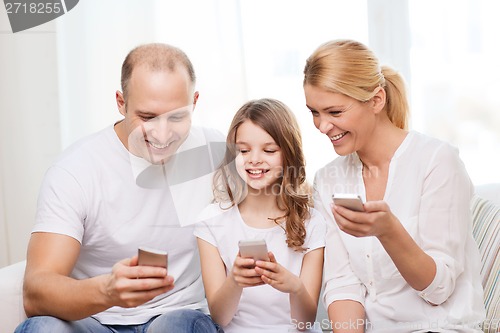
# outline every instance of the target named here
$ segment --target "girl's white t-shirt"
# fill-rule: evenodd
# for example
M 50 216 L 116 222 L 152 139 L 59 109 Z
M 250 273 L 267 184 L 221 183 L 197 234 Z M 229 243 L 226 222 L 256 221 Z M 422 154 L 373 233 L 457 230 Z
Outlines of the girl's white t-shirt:
M 321 215 L 311 208 L 311 218 L 306 223 L 306 238 L 303 246 L 308 250 L 301 252 L 295 251 L 287 246 L 284 228 L 278 225 L 272 228 L 260 229 L 248 226 L 243 220 L 237 206 L 224 210 L 220 208 L 218 204 L 213 204 L 208 207 L 205 214 L 211 217 L 195 226 L 195 236 L 217 247 L 226 268 L 226 273 L 231 271 L 233 264 L 239 250 L 238 245 L 239 240 L 265 239 L 269 251 L 273 252 L 278 262 L 295 275 L 300 275 L 304 255 L 308 252 L 325 246 L 326 223 Z M 290 318 L 290 309 L 289 294 L 281 292 L 268 285 L 262 285 L 254 287 L 244 288 L 240 300 L 237 310 L 231 322 L 223 328 L 226 333 L 243 333 L 258 332 L 281 333 L 296 332 L 296 326 Z

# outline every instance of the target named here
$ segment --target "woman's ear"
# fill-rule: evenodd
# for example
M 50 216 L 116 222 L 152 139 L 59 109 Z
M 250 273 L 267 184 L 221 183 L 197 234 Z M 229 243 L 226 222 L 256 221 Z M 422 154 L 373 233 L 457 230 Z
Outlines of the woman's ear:
M 371 103 L 375 113 L 379 113 L 383 110 L 386 103 L 386 92 L 384 88 L 380 86 L 376 88 L 376 92 L 374 96 L 371 98 L 370 103 Z

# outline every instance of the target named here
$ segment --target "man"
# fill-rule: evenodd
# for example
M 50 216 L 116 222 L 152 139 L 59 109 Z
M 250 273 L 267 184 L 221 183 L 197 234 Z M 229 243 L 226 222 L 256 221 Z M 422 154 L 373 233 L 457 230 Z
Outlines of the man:
M 191 116 L 199 96 L 195 88 L 195 75 L 191 62 L 181 50 L 165 44 L 148 44 L 136 48 L 127 55 L 122 67 L 122 92 L 116 91 L 117 106 L 124 118 L 112 126 L 81 141 L 66 151 L 47 172 L 40 193 L 35 226 L 29 243 L 24 286 L 24 307 L 29 319 L 19 326 L 15 332 L 108 332 L 112 331 L 169 332 L 221 332 L 206 314 L 198 310 L 206 308 L 197 249 L 192 227 L 197 210 L 211 201 L 210 174 L 216 164 L 211 149 L 213 141 L 223 142 L 224 138 L 215 131 L 191 127 Z M 138 265 L 137 250 L 141 245 L 168 252 L 168 268 Z M 203 166 L 193 170 L 192 165 Z M 199 188 L 194 195 L 192 187 Z

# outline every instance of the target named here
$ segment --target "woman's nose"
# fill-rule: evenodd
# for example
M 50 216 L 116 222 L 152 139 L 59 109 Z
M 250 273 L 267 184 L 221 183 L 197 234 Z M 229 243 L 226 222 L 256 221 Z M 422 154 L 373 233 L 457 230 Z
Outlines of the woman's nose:
M 319 129 L 321 133 L 326 134 L 328 134 L 334 126 L 329 120 L 324 117 L 323 117 L 319 119 L 318 129 Z

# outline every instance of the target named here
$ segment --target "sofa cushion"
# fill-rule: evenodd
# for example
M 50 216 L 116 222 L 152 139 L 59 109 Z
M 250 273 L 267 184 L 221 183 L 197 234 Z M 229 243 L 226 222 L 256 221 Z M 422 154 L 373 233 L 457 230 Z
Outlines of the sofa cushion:
M 474 237 L 478 245 L 481 256 L 482 265 L 481 270 L 482 282 L 484 290 L 484 299 L 486 310 L 486 319 L 483 325 L 484 332 L 496 332 L 500 323 L 500 281 L 499 281 L 500 267 L 500 207 L 488 200 L 475 196 L 472 201 L 473 227 L 473 231 Z
M 3 332 L 13 332 L 17 325 L 27 318 L 23 307 L 22 292 L 22 288 L 24 272 L 26 264 L 26 260 L 12 265 L 5 267 L 0 270 L 0 293 L 1 297 L 0 306 L 0 317 L 2 317 L 0 331 Z

